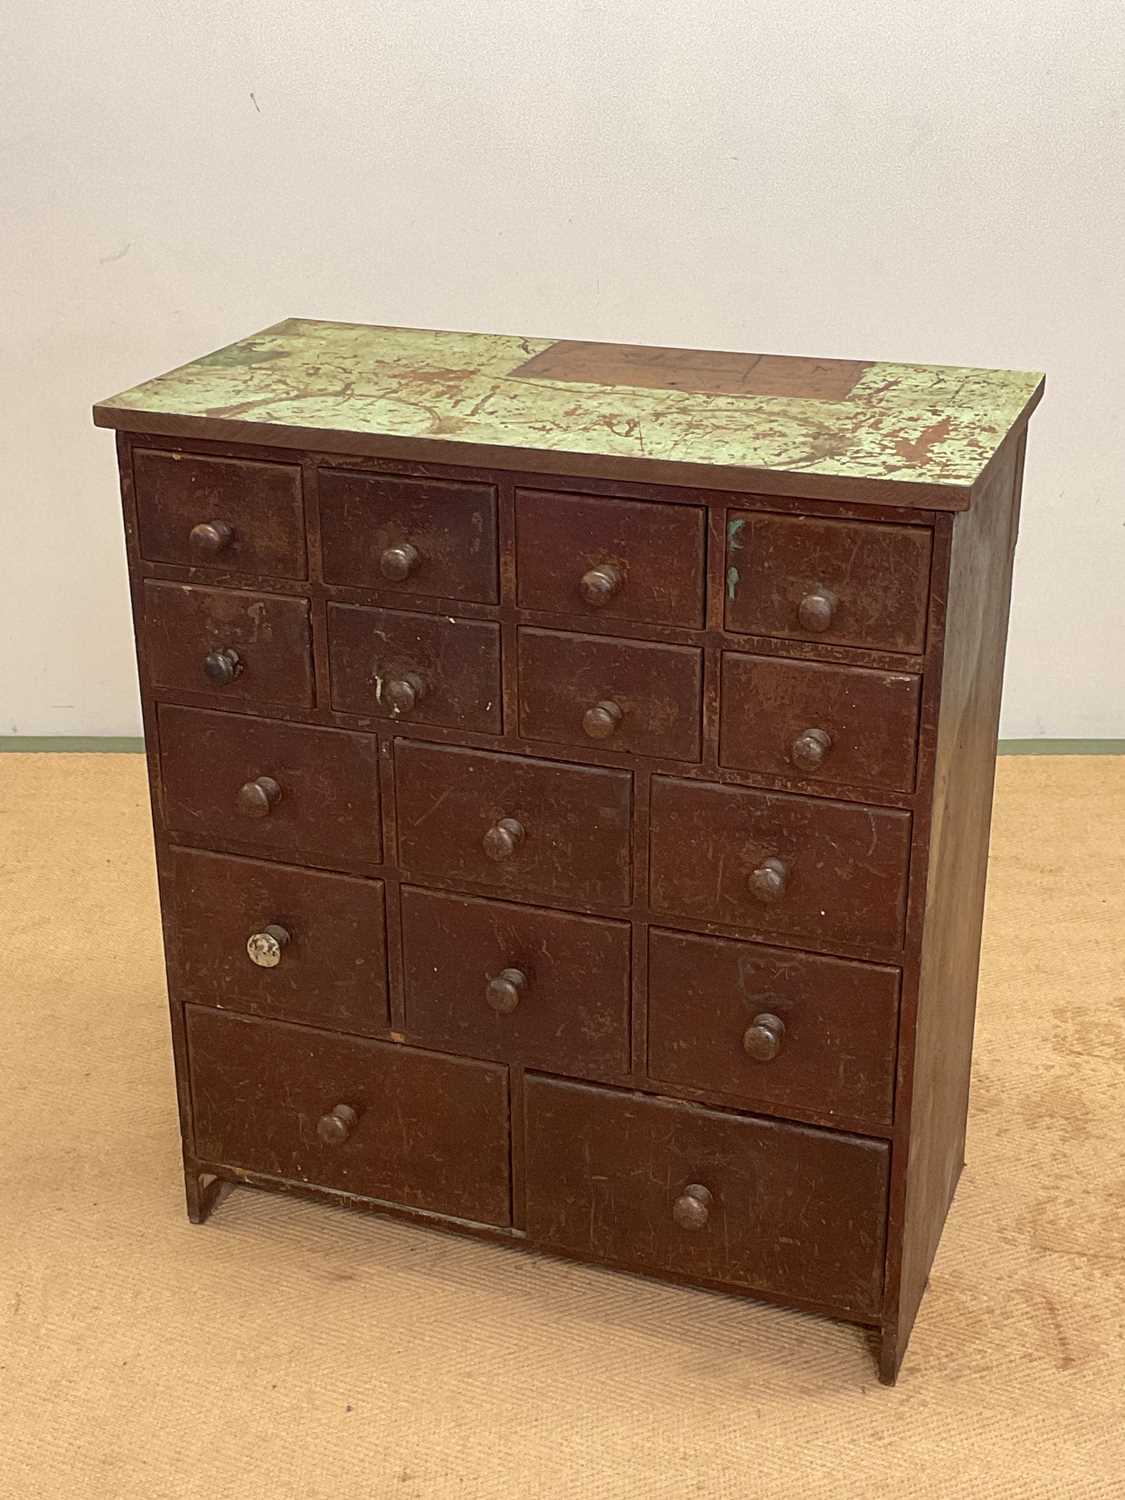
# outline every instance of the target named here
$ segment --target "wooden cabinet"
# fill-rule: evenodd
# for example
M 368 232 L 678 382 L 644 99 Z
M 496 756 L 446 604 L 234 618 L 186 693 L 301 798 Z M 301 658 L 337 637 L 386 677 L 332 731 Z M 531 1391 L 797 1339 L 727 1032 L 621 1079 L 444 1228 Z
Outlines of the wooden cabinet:
M 895 1380 L 962 1164 L 997 720 L 1027 421 L 1043 389 L 1039 375 L 547 341 L 290 321 L 95 408 L 98 423 L 116 428 L 153 799 L 188 1208 L 202 1222 L 226 1181 L 295 1191 L 683 1281 L 765 1297 L 869 1326 L 884 1381 Z

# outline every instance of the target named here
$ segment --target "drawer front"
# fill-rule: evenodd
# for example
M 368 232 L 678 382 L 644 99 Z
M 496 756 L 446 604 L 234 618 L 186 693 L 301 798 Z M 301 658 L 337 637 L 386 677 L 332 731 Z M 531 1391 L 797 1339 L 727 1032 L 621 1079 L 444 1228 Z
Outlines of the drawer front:
M 516 494 L 518 601 L 526 609 L 692 627 L 703 625 L 705 512 L 699 507 L 521 490 Z
M 332 706 L 339 711 L 380 718 L 406 720 L 498 735 L 501 730 L 500 640 L 498 624 L 453 619 L 417 613 L 328 604 L 328 627 Z
M 229 574 L 257 574 L 288 579 L 307 578 L 301 474 L 299 466 L 142 449 L 134 451 L 134 470 L 141 555 L 148 560 L 210 569 Z
M 728 524 L 726 628 L 746 633 L 916 653 L 924 651 L 932 537 L 926 528 L 732 511 Z
M 510 1224 L 508 1099 L 506 1070 L 485 1063 L 451 1058 L 386 1043 L 188 1007 L 187 1024 L 196 1153 L 203 1160 L 484 1223 Z M 337 1109 L 342 1105 L 355 1114 L 354 1124 Z
M 171 850 L 164 882 L 169 975 L 174 998 L 219 1008 L 308 1023 L 361 1034 L 388 1026 L 383 883 L 182 848 Z
M 603 1260 L 800 1298 L 862 1318 L 878 1313 L 881 1299 L 889 1150 L 883 1142 L 717 1112 L 657 1098 L 531 1076 L 526 1081 L 527 1228 L 530 1236 L 548 1245 Z
M 837 942 L 893 948 L 902 945 L 911 825 L 909 813 L 656 776 L 651 785 L 651 903 L 654 910 L 800 937 L 814 944 Z
M 445 1050 L 565 1071 L 627 1072 L 629 1065 L 629 1020 L 630 932 L 628 924 L 538 908 L 405 888 L 401 891 L 407 1028 L 413 1040 Z
M 493 604 L 498 600 L 495 490 L 489 485 L 389 477 L 322 469 L 319 475 L 321 539 L 324 577 L 327 582 L 390 592 Z
M 700 758 L 702 665 L 699 649 L 524 628 L 519 631 L 519 715 L 521 735 L 526 738 L 695 762 Z
M 720 725 L 720 764 L 764 774 L 910 792 L 914 785 L 921 679 L 914 675 L 723 652 Z
M 143 587 L 143 643 L 150 681 L 155 688 L 211 694 L 218 700 L 308 707 L 315 701 L 308 600 L 304 599 L 146 580 Z
M 536 893 L 588 906 L 626 906 L 630 898 L 630 839 L 631 775 L 622 771 L 558 765 L 533 759 L 398 741 L 395 746 L 399 854 L 401 867 L 409 874 L 497 887 L 517 894 Z
M 752 1105 L 783 1111 L 790 1106 L 884 1126 L 892 1121 L 899 991 L 899 971 L 888 967 L 798 953 L 757 944 L 653 929 L 650 933 L 649 966 L 648 1053 L 650 1076 L 665 1082 L 732 1095 Z
M 379 814 L 377 742 L 373 737 L 161 704 L 158 717 L 165 826 L 173 831 L 295 857 L 378 862 L 381 850 Z

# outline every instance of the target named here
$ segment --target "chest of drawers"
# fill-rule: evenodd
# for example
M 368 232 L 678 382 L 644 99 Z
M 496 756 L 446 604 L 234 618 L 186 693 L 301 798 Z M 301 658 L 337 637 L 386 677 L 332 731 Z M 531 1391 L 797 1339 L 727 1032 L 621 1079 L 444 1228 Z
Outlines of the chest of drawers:
M 202 1221 L 229 1181 L 306 1193 L 507 1241 L 809 1308 L 870 1327 L 883 1380 L 895 1379 L 962 1162 L 996 731 L 1027 419 L 1043 391 L 1039 375 L 579 344 L 291 320 L 95 407 L 95 421 L 116 429 L 150 773 L 189 1214 Z

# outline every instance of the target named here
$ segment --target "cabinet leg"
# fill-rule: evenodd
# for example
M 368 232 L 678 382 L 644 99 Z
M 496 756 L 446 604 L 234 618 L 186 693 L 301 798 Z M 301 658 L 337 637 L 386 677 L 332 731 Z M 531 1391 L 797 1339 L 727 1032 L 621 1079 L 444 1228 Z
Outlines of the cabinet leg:
M 897 1328 L 884 1328 L 881 1335 L 877 1337 L 877 1364 L 880 1383 L 887 1386 L 895 1386 L 905 1349 L 904 1342 L 900 1342 Z
M 214 1208 L 225 1194 L 230 1185 L 214 1175 L 200 1172 L 190 1165 L 185 1165 L 185 1192 L 188 1219 L 194 1224 L 201 1224 L 205 1222 Z

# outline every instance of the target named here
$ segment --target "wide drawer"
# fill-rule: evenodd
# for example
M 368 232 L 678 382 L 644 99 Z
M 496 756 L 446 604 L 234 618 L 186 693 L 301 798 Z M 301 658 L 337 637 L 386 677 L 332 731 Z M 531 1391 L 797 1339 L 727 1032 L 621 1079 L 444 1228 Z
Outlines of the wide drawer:
M 876 1316 L 881 1304 L 889 1150 L 885 1143 L 704 1109 L 654 1097 L 530 1076 L 525 1092 L 527 1233 L 545 1244 L 593 1258 L 796 1298 L 860 1318 Z
M 627 771 L 560 765 L 539 760 L 400 740 L 395 745 L 399 862 L 407 875 L 493 886 L 519 895 L 542 894 L 585 906 L 626 906 L 631 890 L 630 843 L 631 775 Z
M 381 718 L 455 727 L 474 732 L 499 734 L 501 728 L 500 642 L 498 624 L 432 616 L 421 613 L 328 604 L 328 627 L 332 706 L 339 711 Z
M 518 602 L 524 609 L 695 627 L 703 622 L 705 511 L 699 507 L 518 489 L 516 499 Z
M 305 579 L 307 570 L 301 476 L 298 465 L 205 456 L 172 451 L 136 449 L 133 458 L 141 555 L 148 560 L 211 569 L 230 574 L 256 574 L 288 579 Z
M 495 489 L 489 485 L 376 475 L 322 468 L 318 476 L 323 574 L 326 582 L 418 596 L 495 603 L 498 597 Z
M 397 1045 L 188 1007 L 187 1028 L 196 1155 L 202 1160 L 479 1222 L 501 1225 L 510 1224 L 508 1093 L 506 1070 L 483 1062 L 446 1057 Z
M 174 999 L 360 1033 L 383 1029 L 388 1023 L 383 883 L 177 847 L 169 852 L 164 881 L 169 979 Z
M 566 1072 L 627 1072 L 629 1065 L 629 1025 L 630 931 L 627 923 L 406 887 L 401 891 L 407 1029 L 412 1039 L 441 1049 Z
M 651 906 L 658 911 L 800 937 L 814 945 L 835 943 L 899 947 L 903 937 L 912 818 L 906 812 L 655 776 L 651 796 Z
M 158 715 L 164 818 L 167 829 L 223 844 L 237 844 L 292 857 L 316 858 L 330 864 L 340 860 L 378 862 L 381 852 L 377 743 L 373 736 L 289 724 L 161 704 Z
M 770 775 L 910 792 L 914 784 L 921 679 L 915 675 L 728 652 L 722 654 L 720 733 L 720 764 Z
M 728 526 L 726 626 L 729 630 L 760 635 L 812 640 L 917 654 L 924 649 L 932 535 L 923 527 L 731 511 Z
M 731 1095 L 751 1105 L 782 1113 L 789 1107 L 883 1126 L 892 1122 L 900 977 L 898 969 L 774 948 L 754 943 L 653 929 L 649 938 L 648 1064 L 651 1077 L 669 1083 Z
M 143 585 L 143 652 L 153 687 L 204 694 L 227 701 L 308 707 L 314 700 L 309 603 L 306 599 L 148 580 Z
M 527 628 L 519 631 L 519 723 L 522 737 L 686 761 L 700 759 L 702 658 L 699 649 Z

